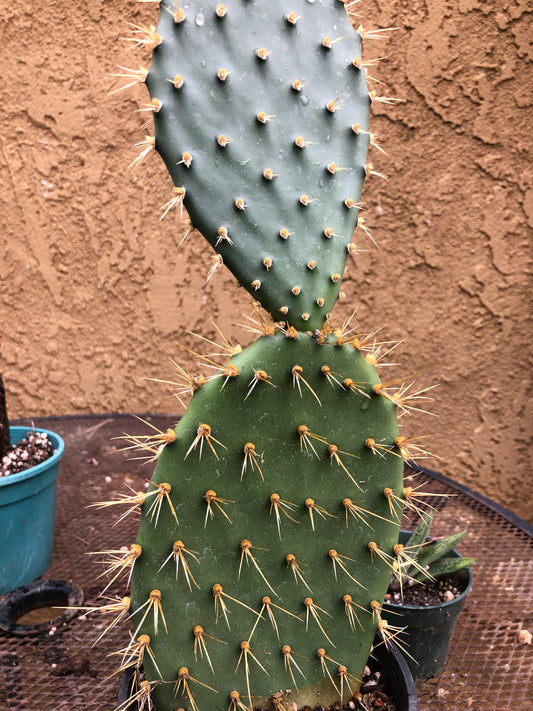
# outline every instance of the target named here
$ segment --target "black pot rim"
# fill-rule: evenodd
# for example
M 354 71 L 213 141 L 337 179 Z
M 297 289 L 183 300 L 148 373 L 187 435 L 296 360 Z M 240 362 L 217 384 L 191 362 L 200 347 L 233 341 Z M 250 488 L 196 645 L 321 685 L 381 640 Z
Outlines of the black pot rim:
M 376 659 L 380 665 L 386 667 L 387 675 L 387 679 L 393 687 L 402 685 L 400 689 L 392 688 L 392 694 L 395 698 L 397 705 L 398 711 L 418 711 L 418 700 L 416 688 L 413 676 L 405 658 L 397 646 L 393 643 L 386 645 L 379 631 L 375 637 L 373 650 L 369 659 L 369 665 L 372 669 L 372 658 Z
M 83 603 L 84 596 L 83 589 L 69 581 L 46 579 L 39 579 L 15 590 L 8 594 L 0 603 L 0 629 L 9 634 L 18 635 L 27 635 L 48 632 L 52 626 L 58 627 L 68 622 L 80 612 L 79 606 Z M 30 611 L 49 606 L 57 606 L 65 609 L 54 618 L 42 623 L 31 625 L 20 624 L 16 621 Z
M 433 605 L 421 606 L 404 604 L 387 600 L 384 603 L 384 607 L 393 609 L 404 610 L 426 610 L 447 609 L 462 602 L 465 597 L 469 593 L 473 583 L 473 574 L 470 568 L 466 569 L 462 569 L 468 574 L 468 581 L 465 588 L 458 596 L 451 600 Z M 464 571 L 458 571 L 459 574 Z
M 418 711 L 418 699 L 414 679 L 405 659 L 398 648 L 393 644 L 386 645 L 381 635 L 377 632 L 374 642 L 374 646 L 368 661 L 368 665 L 373 671 L 377 667 L 384 672 L 393 697 L 397 705 L 397 711 Z M 129 696 L 133 677 L 134 669 L 132 667 L 123 671 L 118 692 L 118 703 L 121 711 L 134 711 L 135 706 L 125 705 Z

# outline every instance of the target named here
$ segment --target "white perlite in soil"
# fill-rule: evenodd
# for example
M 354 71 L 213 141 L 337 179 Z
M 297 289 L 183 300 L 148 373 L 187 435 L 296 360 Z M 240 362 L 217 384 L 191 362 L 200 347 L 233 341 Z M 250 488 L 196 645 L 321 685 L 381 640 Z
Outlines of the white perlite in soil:
M 403 589 L 403 593 L 398 591 L 390 593 L 386 596 L 386 602 L 402 605 L 421 607 L 437 605 L 449 602 L 459 596 L 464 589 L 457 578 L 452 576 L 423 584 L 406 585 Z
M 46 434 L 35 431 L 28 431 L 26 437 L 18 442 L 3 458 L 0 467 L 0 476 L 3 477 L 23 471 L 35 466 L 50 458 L 54 452 L 54 448 L 52 443 Z

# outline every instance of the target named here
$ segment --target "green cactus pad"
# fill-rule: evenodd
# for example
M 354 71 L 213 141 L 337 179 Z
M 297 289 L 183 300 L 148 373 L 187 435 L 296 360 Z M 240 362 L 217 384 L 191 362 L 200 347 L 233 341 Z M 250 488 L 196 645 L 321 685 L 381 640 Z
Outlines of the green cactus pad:
M 162 451 L 143 509 L 137 543 L 142 550 L 133 567 L 131 613 L 136 640 L 144 633 L 151 640 L 142 657 L 157 711 L 175 711 L 178 707 L 215 711 L 240 708 L 230 694 L 236 691 L 243 706 L 274 708 L 272 696 L 299 704 L 331 703 L 343 696 L 345 703 L 358 688 L 378 620 L 370 605 L 383 600 L 391 574 L 388 563 L 368 548 L 373 541 L 385 555 L 392 555 L 400 526 L 383 491 L 388 486 L 401 498 L 403 461 L 394 443 L 398 433 L 394 403 L 372 390 L 379 381 L 375 369 L 352 344 L 290 331 L 278 332 L 258 340 L 229 360 L 228 365 L 196 391 L 176 430 L 177 438 Z M 158 631 L 154 630 L 154 612 L 158 613 Z M 348 676 L 338 675 L 343 664 Z M 323 648 L 327 657 L 316 655 Z
M 320 328 L 337 300 L 351 240 L 358 218 L 358 204 L 365 174 L 370 99 L 361 58 L 361 35 L 352 28 L 343 3 L 338 0 L 295 1 L 290 6 L 283 0 L 238 0 L 217 13 L 217 3 L 205 4 L 196 1 L 177 13 L 173 0 L 163 0 L 151 66 L 146 81 L 154 106 L 155 148 L 161 154 L 176 187 L 184 190 L 183 202 L 195 227 L 202 233 L 240 282 L 274 317 L 304 331 Z

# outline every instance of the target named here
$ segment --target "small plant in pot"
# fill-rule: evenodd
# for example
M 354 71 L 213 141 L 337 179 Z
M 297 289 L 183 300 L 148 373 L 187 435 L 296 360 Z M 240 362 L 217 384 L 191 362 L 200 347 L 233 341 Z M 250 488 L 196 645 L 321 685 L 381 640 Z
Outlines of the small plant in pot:
M 461 556 L 454 548 L 466 536 L 467 530 L 442 538 L 431 538 L 429 534 L 433 516 L 432 511 L 425 513 L 413 532 L 401 531 L 398 543 L 395 548 L 394 574 L 391 580 L 384 606 L 385 611 L 393 613 L 398 625 L 406 628 L 401 636 L 408 654 L 408 664 L 415 678 L 429 678 L 437 675 L 444 667 L 456 619 L 463 607 L 473 579 L 471 567 L 475 562 L 473 558 Z
M 4 385 L 0 375 L 0 594 L 10 592 L 38 578 L 48 567 L 51 561 L 54 529 L 56 482 L 59 471 L 59 463 L 64 451 L 64 442 L 60 436 L 47 430 L 32 430 L 25 427 L 9 426 Z

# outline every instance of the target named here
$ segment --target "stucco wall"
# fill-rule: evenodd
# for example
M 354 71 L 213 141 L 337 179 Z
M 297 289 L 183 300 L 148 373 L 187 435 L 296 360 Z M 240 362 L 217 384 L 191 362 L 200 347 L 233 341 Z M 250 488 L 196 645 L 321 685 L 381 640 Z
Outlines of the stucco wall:
M 394 356 L 402 367 L 388 369 L 396 375 L 416 373 L 420 388 L 438 383 L 431 408 L 439 417 L 412 416 L 404 433 L 429 435 L 427 446 L 442 458 L 425 464 L 474 487 L 526 517 L 533 516 L 524 486 L 532 477 L 527 439 L 531 432 L 529 288 L 533 192 L 531 161 L 532 47 L 531 15 L 524 0 L 508 2 L 473 0 L 369 0 L 357 6 L 364 27 L 398 27 L 381 41 L 367 42 L 366 57 L 386 57 L 369 71 L 384 82 L 382 94 L 406 99 L 399 105 L 375 104 L 372 126 L 388 156 L 375 152 L 371 160 L 390 180 L 370 179 L 365 187 L 366 217 L 380 250 L 361 234 L 357 245 L 368 250 L 350 261 L 344 287 L 348 299 L 335 310 L 339 318 L 357 306 L 361 331 L 382 327 L 383 338 L 405 340 Z M 212 318 L 228 336 L 245 346 L 253 337 L 234 326 L 251 301 L 227 273 L 219 272 L 205 285 L 210 251 L 195 234 L 178 250 L 182 230 L 175 212 L 160 223 L 160 208 L 171 196 L 171 184 L 159 159 L 153 155 L 136 170 L 127 169 L 138 151 L 130 147 L 143 138 L 147 113 L 137 111 L 148 99 L 143 87 L 110 95 L 121 82 L 106 75 L 150 60 L 135 55 L 120 38 L 132 33 L 126 23 L 148 23 L 157 6 L 122 0 L 92 0 L 80 3 L 46 0 L 37 7 L 0 0 L 3 21 L 0 150 L 1 369 L 10 395 L 10 417 L 90 412 L 146 411 L 177 412 L 181 409 L 168 388 L 143 378 L 173 378 L 169 357 L 195 371 L 188 354 L 177 345 L 193 343 L 186 329 L 214 337 Z

